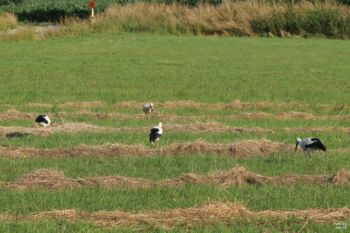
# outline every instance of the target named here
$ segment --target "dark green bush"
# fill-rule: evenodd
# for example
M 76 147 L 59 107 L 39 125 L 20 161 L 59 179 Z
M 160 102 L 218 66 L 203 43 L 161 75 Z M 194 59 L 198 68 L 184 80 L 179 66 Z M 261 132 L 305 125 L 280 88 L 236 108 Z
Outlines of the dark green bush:
M 90 10 L 88 7 L 88 0 L 26 0 L 19 4 L 11 4 L 2 8 L 5 10 L 11 12 L 17 15 L 18 19 L 24 21 L 35 21 L 39 22 L 44 21 L 58 21 L 66 17 L 74 17 L 85 18 L 90 15 Z M 125 4 L 134 0 L 98 0 L 98 2 L 96 5 L 96 12 L 100 12 L 105 10 L 109 5 L 114 4 Z
M 85 18 L 90 15 L 90 11 L 88 7 L 88 0 L 0 0 L 0 9 L 11 12 L 16 14 L 19 20 L 24 21 L 58 21 L 63 18 L 68 17 L 74 17 Z M 218 4 L 222 3 L 222 0 L 141 0 L 146 2 L 163 3 L 169 4 L 176 3 L 193 6 L 200 4 L 198 3 Z M 96 0 L 96 12 L 100 12 L 105 10 L 109 6 L 113 4 L 122 4 L 133 3 L 140 0 Z
M 22 2 L 24 0 L 0 0 L 0 6 L 3 5 L 18 4 Z

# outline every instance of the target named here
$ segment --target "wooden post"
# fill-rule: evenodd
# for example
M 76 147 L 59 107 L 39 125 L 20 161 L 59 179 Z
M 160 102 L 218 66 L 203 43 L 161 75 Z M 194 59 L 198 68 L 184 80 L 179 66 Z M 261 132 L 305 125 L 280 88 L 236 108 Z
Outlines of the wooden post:
M 93 25 L 94 21 L 94 8 L 91 8 L 91 22 Z
M 94 11 L 95 5 L 94 0 L 89 0 L 89 4 L 88 5 L 91 10 L 91 22 L 93 25 L 94 21 Z

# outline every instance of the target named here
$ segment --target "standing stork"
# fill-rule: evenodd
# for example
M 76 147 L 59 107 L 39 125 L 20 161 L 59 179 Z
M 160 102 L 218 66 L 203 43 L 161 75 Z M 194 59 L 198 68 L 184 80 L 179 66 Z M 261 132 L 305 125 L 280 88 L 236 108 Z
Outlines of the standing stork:
M 38 115 L 35 120 L 35 122 L 39 125 L 37 126 L 41 126 L 45 127 L 49 126 L 51 122 L 49 117 L 46 115 L 40 114 L 42 115 Z
M 153 110 L 153 103 L 147 103 L 143 105 L 143 112 L 145 113 L 146 117 L 151 117 L 151 114 Z
M 162 127 L 162 123 L 161 121 L 158 125 L 153 127 L 150 131 L 149 140 L 152 145 L 154 145 L 155 142 L 159 140 L 162 135 L 163 131 Z
M 296 140 L 296 144 L 295 151 L 297 151 L 297 147 L 299 146 L 303 149 L 302 150 L 307 152 L 310 157 L 310 152 L 315 150 L 319 150 L 326 151 L 327 149 L 318 138 L 308 138 L 302 139 L 298 137 Z

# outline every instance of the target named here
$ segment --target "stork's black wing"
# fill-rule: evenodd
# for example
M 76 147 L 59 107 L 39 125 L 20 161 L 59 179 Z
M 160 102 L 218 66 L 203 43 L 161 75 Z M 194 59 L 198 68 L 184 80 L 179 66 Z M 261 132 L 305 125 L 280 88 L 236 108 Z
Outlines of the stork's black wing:
M 308 145 L 305 145 L 306 148 L 318 149 L 321 150 L 326 151 L 327 149 L 322 143 L 319 139 L 315 138 L 311 138 L 311 141 L 313 141 L 313 143 Z
M 48 124 L 48 122 L 45 118 L 45 115 L 38 115 L 35 121 L 37 123 L 43 123 Z
M 157 133 L 159 132 L 159 129 L 157 128 L 152 128 L 151 130 L 151 134 L 154 133 L 152 134 Z
M 152 128 L 149 136 L 149 140 L 150 142 L 154 142 L 159 138 L 162 136 L 158 133 L 159 131 L 159 129 L 157 128 Z

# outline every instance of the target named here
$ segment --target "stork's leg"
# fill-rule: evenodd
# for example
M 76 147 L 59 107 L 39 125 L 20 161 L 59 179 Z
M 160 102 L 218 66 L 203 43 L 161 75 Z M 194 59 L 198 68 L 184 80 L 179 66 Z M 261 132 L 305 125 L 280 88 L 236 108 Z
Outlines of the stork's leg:
M 309 151 L 307 152 L 309 159 L 311 159 L 311 152 Z

